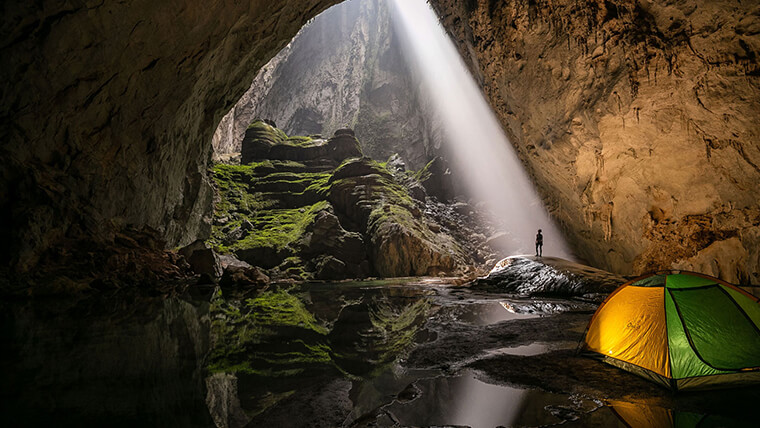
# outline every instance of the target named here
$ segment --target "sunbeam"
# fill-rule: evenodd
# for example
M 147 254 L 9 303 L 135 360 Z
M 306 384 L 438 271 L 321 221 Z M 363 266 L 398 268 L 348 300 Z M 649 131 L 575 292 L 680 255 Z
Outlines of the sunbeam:
M 421 95 L 429 100 L 441 123 L 451 159 L 471 196 L 488 204 L 496 222 L 502 224 L 513 240 L 503 250 L 513 254 L 531 252 L 536 229 L 543 229 L 548 254 L 571 259 L 573 255 L 537 194 L 511 144 L 453 44 L 444 31 L 431 7 L 423 0 L 392 0 L 392 20 L 402 40 L 403 53 L 419 79 Z

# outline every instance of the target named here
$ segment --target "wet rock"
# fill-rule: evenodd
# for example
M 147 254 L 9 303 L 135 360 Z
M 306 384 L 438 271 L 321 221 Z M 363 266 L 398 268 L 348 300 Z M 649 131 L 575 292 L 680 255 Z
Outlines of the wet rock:
M 347 277 L 346 263 L 330 255 L 324 255 L 317 258 L 316 263 L 315 278 L 323 280 L 334 280 L 343 279 Z
M 221 277 L 223 272 L 219 258 L 213 249 L 207 247 L 205 243 L 201 241 L 197 241 L 192 244 L 179 250 L 179 253 L 184 256 L 194 272 L 207 278 L 214 281 Z
M 608 294 L 624 283 L 626 279 L 620 276 L 604 271 L 553 257 L 512 256 L 501 260 L 485 278 L 481 278 L 474 282 L 475 287 L 493 288 L 502 291 L 512 292 L 524 295 L 563 296 L 581 296 L 593 293 Z
M 269 284 L 270 278 L 258 268 L 249 266 L 235 265 L 228 265 L 223 274 L 219 282 L 219 285 L 224 288 L 232 287 L 241 288 L 251 288 L 249 287 L 261 288 Z

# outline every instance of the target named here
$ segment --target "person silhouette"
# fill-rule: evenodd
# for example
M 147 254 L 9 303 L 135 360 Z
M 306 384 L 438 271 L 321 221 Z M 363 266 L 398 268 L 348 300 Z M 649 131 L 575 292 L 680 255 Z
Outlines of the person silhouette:
M 542 257 L 542 253 L 543 239 L 542 230 L 538 228 L 538 232 L 536 236 L 536 256 L 538 257 Z

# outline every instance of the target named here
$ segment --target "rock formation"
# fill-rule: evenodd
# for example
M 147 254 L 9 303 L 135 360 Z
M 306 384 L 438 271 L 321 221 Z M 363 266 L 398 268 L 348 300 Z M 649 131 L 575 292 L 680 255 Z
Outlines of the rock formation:
M 600 302 L 627 280 L 623 277 L 604 271 L 587 266 L 552 257 L 512 256 L 499 261 L 486 277 L 480 278 L 474 283 L 474 287 L 485 288 L 493 288 L 503 292 L 515 293 L 526 296 L 561 296 L 566 297 L 581 296 L 588 300 Z
M 231 253 L 249 264 L 269 270 L 273 278 L 316 279 L 333 280 L 377 275 L 387 277 L 465 273 L 469 266 L 483 262 L 490 256 L 484 248 L 484 236 L 480 243 L 481 252 L 472 249 L 474 232 L 456 221 L 458 217 L 452 213 L 447 216 L 434 213 L 436 201 L 426 201 L 425 190 L 412 172 L 407 171 L 397 155 L 386 166 L 362 155 L 360 145 L 351 129 L 339 129 L 332 138 L 289 137 L 281 130 L 258 120 L 247 129 L 242 148 L 243 165 L 216 165 L 213 176 L 218 190 L 214 223 L 210 242 L 220 253 Z M 435 175 L 426 170 L 425 178 Z
M 415 81 L 403 57 L 397 36 L 391 23 L 387 0 L 349 0 L 321 14 L 305 27 L 286 48 L 261 69 L 250 88 L 221 122 L 214 136 L 215 155 L 239 151 L 246 128 L 255 118 L 269 118 L 290 135 L 332 134 L 335 130 L 348 126 L 354 128 L 366 154 L 376 159 L 385 159 L 397 152 L 412 168 L 422 168 L 436 148 L 434 122 L 418 98 Z
M 702 271 L 733 282 L 760 283 L 760 145 L 760 63 L 760 8 L 753 2 L 587 0 L 535 1 L 511 0 L 487 1 L 432 0 L 433 5 L 460 48 L 545 199 L 579 254 L 596 266 L 622 273 L 642 272 L 670 267 Z

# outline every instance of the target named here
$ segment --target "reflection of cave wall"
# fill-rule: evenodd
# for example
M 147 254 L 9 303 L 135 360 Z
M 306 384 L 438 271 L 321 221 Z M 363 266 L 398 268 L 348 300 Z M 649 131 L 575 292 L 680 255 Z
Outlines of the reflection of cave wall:
M 760 282 L 760 144 L 760 66 L 760 10 L 756 2 L 588 0 L 532 1 L 517 0 L 477 1 L 437 0 L 431 1 L 470 65 L 482 79 L 481 85 L 548 204 L 580 254 L 597 266 L 626 273 L 674 267 L 716 274 L 733 281 Z
M 17 258 L 20 268 L 31 268 L 41 250 L 56 244 L 64 235 L 96 235 L 123 223 L 150 226 L 159 230 L 172 245 L 187 241 L 204 232 L 203 217 L 211 206 L 206 171 L 211 135 L 218 120 L 244 92 L 257 70 L 281 49 L 309 19 L 337 0 L 202 2 L 182 0 L 163 2 L 139 0 L 98 4 L 13 1 L 3 3 L 0 81 L 0 128 L 2 168 L 0 180 L 1 261 Z

